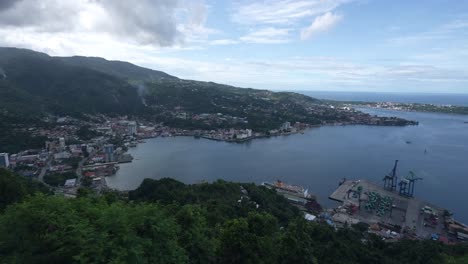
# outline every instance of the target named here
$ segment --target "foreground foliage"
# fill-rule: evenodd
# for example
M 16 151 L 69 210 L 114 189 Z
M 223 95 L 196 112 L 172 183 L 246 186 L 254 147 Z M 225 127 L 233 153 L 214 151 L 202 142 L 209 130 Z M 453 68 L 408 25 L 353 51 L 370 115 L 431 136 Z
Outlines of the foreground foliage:
M 186 185 L 171 179 L 145 180 L 139 188 L 129 194 L 129 200 L 122 199 L 119 193 L 107 193 L 100 197 L 91 196 L 74 199 L 38 194 L 25 198 L 27 192 L 19 192 L 17 197 L 6 202 L 11 203 L 22 201 L 11 205 L 0 215 L 0 262 L 5 263 L 445 263 L 463 263 L 468 252 L 467 246 L 448 247 L 433 241 L 405 241 L 391 244 L 385 243 L 376 237 L 368 236 L 353 228 L 337 231 L 327 226 L 305 221 L 294 207 L 290 206 L 284 198 L 267 189 L 251 184 L 241 184 L 218 181 L 211 184 Z M 5 171 L 0 171 L 0 180 L 13 175 Z M 17 180 L 18 191 L 25 183 Z M 0 181 L 2 191 L 8 181 Z M 10 185 L 9 192 L 14 192 Z

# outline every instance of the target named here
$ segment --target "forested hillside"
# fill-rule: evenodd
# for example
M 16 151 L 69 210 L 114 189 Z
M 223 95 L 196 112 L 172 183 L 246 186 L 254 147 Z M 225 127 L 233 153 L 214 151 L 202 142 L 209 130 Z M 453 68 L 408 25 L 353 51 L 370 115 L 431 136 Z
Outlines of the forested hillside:
M 194 114 L 209 113 L 218 113 L 239 118 L 244 118 L 248 123 L 229 124 L 228 127 L 251 128 L 257 131 L 265 131 L 278 128 L 283 122 L 292 121 L 310 124 L 319 124 L 325 120 L 337 120 L 336 112 L 330 110 L 315 114 L 311 113 L 310 108 L 324 108 L 320 100 L 296 93 L 284 92 L 273 92 L 266 90 L 240 88 L 208 82 L 184 80 L 167 80 L 147 84 L 145 98 L 147 103 L 151 107 L 161 120 L 173 125 L 191 129 L 211 129 L 202 125 L 174 118 L 171 112 L 178 107 L 183 111 Z M 328 111 L 329 116 L 321 114 Z
M 132 82 L 132 81 L 145 82 L 151 82 L 163 80 L 176 80 L 177 78 L 166 73 L 137 66 L 127 62 L 119 61 L 109 61 L 102 58 L 96 57 L 90 57 L 75 56 L 71 57 L 55 57 L 61 60 L 68 65 L 83 67 L 95 70 L 104 73 Z
M 83 120 L 93 115 L 118 116 L 129 116 L 133 121 L 137 119 L 155 123 L 161 123 L 167 127 L 185 130 L 198 130 L 211 131 L 237 129 L 250 129 L 264 136 L 277 133 L 283 124 L 297 125 L 300 130 L 312 125 L 330 124 L 390 125 L 395 126 L 414 125 L 418 123 L 398 118 L 376 118 L 364 113 L 340 107 L 335 107 L 323 101 L 293 92 L 275 92 L 264 90 L 241 88 L 216 83 L 179 79 L 166 73 L 145 68 L 121 61 L 108 61 L 102 58 L 88 57 L 51 57 L 46 54 L 23 49 L 11 48 L 0 48 L 0 129 L 0 151 L 14 152 L 24 149 L 22 145 L 12 146 L 12 141 L 30 142 L 29 148 L 40 146 L 37 142 L 45 142 L 39 138 L 33 138 L 29 132 L 37 128 L 32 126 L 48 116 L 60 117 L 70 116 Z M 11 122 L 11 114 L 17 117 L 17 122 Z M 23 121 L 35 117 L 35 122 Z
M 385 263 L 466 263 L 468 251 L 467 245 L 447 246 L 431 241 L 404 241 L 396 243 L 385 243 L 380 239 L 362 232 L 362 227 L 358 226 L 336 231 L 327 225 L 308 222 L 302 218 L 301 214 L 282 197 L 265 188 L 249 184 L 242 184 L 219 181 L 209 184 L 186 185 L 171 179 L 145 180 L 137 190 L 130 192 L 128 199 L 118 193 L 109 192 L 100 197 L 80 190 L 81 197 L 74 199 L 38 194 L 28 197 L 31 192 L 31 183 L 0 169 L 0 197 L 4 197 L 0 213 L 0 263 Z
M 51 113 L 55 114 L 80 116 L 84 113 L 128 114 L 137 113 L 142 110 L 142 104 L 136 89 L 129 84 L 114 76 L 83 67 L 67 65 L 60 60 L 41 53 L 36 53 L 31 51 L 12 48 L 0 48 L 0 67 L 5 75 L 0 80 L 0 107 L 12 111 L 21 111 L 31 114 Z

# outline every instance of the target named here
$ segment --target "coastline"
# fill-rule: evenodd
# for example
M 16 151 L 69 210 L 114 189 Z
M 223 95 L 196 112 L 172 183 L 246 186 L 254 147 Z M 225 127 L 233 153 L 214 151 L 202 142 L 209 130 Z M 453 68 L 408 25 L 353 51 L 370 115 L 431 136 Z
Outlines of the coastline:
M 444 114 L 456 116 L 468 116 L 468 113 L 462 112 L 454 112 L 440 111 L 436 111 L 417 109 L 408 108 L 394 107 L 383 107 L 379 105 L 369 104 L 349 104 L 356 108 L 366 108 L 383 110 L 387 110 L 401 112 L 425 113 Z
M 394 127 L 415 126 L 419 125 L 419 121 L 410 121 L 412 122 L 403 125 L 391 124 L 375 124 L 357 123 L 347 122 L 331 123 L 311 125 L 307 125 L 303 128 L 292 131 L 279 132 L 272 134 L 257 133 L 249 137 L 239 138 L 224 137 L 215 136 L 211 136 L 209 132 L 201 133 L 196 130 L 184 130 L 180 131 L 176 128 L 168 128 L 171 130 L 175 130 L 174 132 L 166 133 L 160 133 L 155 135 L 139 137 L 138 140 L 145 139 L 163 137 L 173 137 L 184 136 L 193 137 L 197 139 L 200 138 L 216 141 L 232 143 L 242 143 L 251 141 L 256 139 L 265 138 L 269 138 L 273 137 L 294 135 L 298 134 L 302 134 L 309 129 L 313 128 L 317 128 L 331 126 L 361 126 Z
M 163 139 L 155 145 L 153 140 L 146 140 L 145 144 L 129 149 L 130 153 L 137 158 L 130 164 L 124 164 L 119 174 L 107 178 L 109 187 L 118 190 L 130 190 L 136 188 L 143 178 L 173 177 L 186 183 L 209 181 L 220 177 L 226 180 L 240 182 L 261 182 L 279 179 L 307 186 L 312 186 L 325 207 L 332 206 L 331 201 L 326 200 L 329 194 L 326 190 L 334 188 L 335 182 L 330 183 L 328 178 L 330 174 L 336 177 L 347 174 L 350 179 L 363 179 L 361 168 L 367 168 L 371 171 L 377 167 L 381 170 L 386 168 L 382 157 L 393 157 L 397 155 L 402 160 L 406 160 L 415 172 L 427 170 L 428 166 L 433 170 L 417 191 L 422 192 L 432 188 L 440 175 L 449 174 L 448 179 L 454 180 L 464 174 L 454 165 L 459 164 L 459 155 L 447 155 L 442 161 L 438 157 L 445 151 L 459 151 L 459 148 L 441 149 L 430 148 L 430 139 L 419 133 L 433 133 L 425 129 L 420 130 L 415 126 L 396 128 L 371 129 L 376 126 L 349 124 L 328 124 L 311 126 L 307 128 L 321 128 L 313 130 L 304 129 L 306 137 L 292 137 L 293 146 L 289 144 L 289 137 L 265 136 L 226 142 L 235 144 L 219 144 L 205 140 L 195 141 L 195 131 L 170 131 L 150 138 L 179 137 L 178 139 Z M 468 215 L 462 213 L 459 206 L 454 202 L 459 196 L 455 190 L 450 197 L 431 199 L 426 195 L 419 196 L 457 212 L 466 223 Z M 300 155 L 291 159 L 293 166 L 285 168 L 275 160 L 279 157 L 289 160 L 288 155 L 281 154 L 289 150 L 296 151 L 300 148 Z M 452 142 L 452 135 L 464 136 L 443 128 L 438 124 L 437 134 L 443 144 Z M 351 156 L 354 165 L 345 170 L 335 169 L 334 164 L 348 161 Z M 420 121 L 429 125 L 435 117 L 429 114 L 420 116 Z M 181 162 L 194 162 L 195 169 L 177 168 Z M 359 147 L 363 139 L 368 143 L 370 150 L 364 152 Z M 303 156 L 312 157 L 313 163 L 321 166 L 309 166 L 310 162 L 304 160 Z M 199 154 L 200 148 L 207 152 L 194 160 L 189 157 Z M 258 172 L 251 170 L 252 163 L 263 168 Z M 250 144 L 249 140 L 260 139 L 258 144 Z M 270 154 L 258 157 L 259 151 Z M 213 141 L 226 141 L 220 139 L 204 138 Z M 181 147 L 181 142 L 194 145 Z M 153 149 L 157 154 L 157 158 L 152 158 Z M 387 140 L 381 141 L 382 135 L 386 135 Z M 447 187 L 436 185 L 442 191 Z M 460 128 L 467 126 L 458 121 Z M 405 144 L 405 140 L 411 140 L 412 144 Z M 399 137 L 389 137 L 396 132 Z M 143 175 L 134 179 L 133 174 Z M 282 135 L 293 135 L 298 133 L 286 133 Z M 343 133 L 348 133 L 341 137 L 335 137 Z M 424 154 L 424 148 L 428 148 L 428 153 Z M 367 179 L 373 180 L 374 176 L 370 175 Z M 319 167 L 330 168 L 325 171 Z M 178 169 L 169 169 L 173 165 Z M 249 148 L 242 147 L 249 143 Z M 380 155 L 369 155 L 374 152 Z M 129 178 L 121 176 L 129 174 Z M 416 118 L 413 113 L 410 118 Z M 133 154 L 139 153 L 139 158 Z M 441 169 L 448 166 L 450 169 Z M 264 144 L 264 139 L 269 144 Z M 402 135 L 395 131 L 401 131 Z

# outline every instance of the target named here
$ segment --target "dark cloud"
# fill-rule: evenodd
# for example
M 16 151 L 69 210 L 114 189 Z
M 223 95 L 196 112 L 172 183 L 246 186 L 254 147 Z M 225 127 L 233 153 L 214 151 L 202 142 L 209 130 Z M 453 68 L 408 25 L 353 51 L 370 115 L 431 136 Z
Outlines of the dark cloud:
M 22 0 L 0 0 L 0 13 L 3 10 L 7 9 L 11 7 L 15 4 L 21 1 Z
M 17 27 L 25 27 L 38 32 L 63 32 L 67 33 L 82 32 L 102 33 L 123 39 L 135 41 L 142 44 L 154 44 L 162 46 L 169 46 L 183 42 L 185 32 L 181 28 L 191 28 L 190 25 L 181 26 L 182 23 L 195 24 L 205 23 L 206 9 L 200 8 L 187 11 L 185 4 L 193 0 L 140 0 L 136 1 L 122 0 L 90 0 L 86 1 L 40 0 L 0 0 L 0 26 Z M 183 11 L 192 13 L 187 16 Z
M 79 1 L 67 1 L 45 0 L 20 0 L 15 2 L 7 8 L 3 9 L 0 9 L 0 25 L 15 27 L 30 27 L 42 32 L 53 32 L 70 30 L 76 21 L 73 20 L 77 17 L 77 13 L 79 6 L 73 3 L 77 3 Z
M 154 43 L 156 42 L 163 46 L 168 46 L 179 41 L 181 36 L 177 28 L 176 12 L 179 5 L 179 1 L 171 0 L 151 0 L 129 1 L 123 0 L 119 1 L 111 0 L 100 0 L 98 3 L 105 9 L 110 17 L 109 24 L 104 25 L 106 31 L 111 31 L 123 37 L 132 36 L 140 42 L 146 44 Z

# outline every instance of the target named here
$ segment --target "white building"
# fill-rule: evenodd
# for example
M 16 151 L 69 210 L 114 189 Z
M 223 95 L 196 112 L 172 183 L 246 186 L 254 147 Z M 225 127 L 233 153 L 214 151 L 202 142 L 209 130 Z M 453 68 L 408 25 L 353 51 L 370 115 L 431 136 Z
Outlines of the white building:
M 127 131 L 128 135 L 136 135 L 137 133 L 137 126 L 136 122 L 132 121 L 130 122 L 128 122 L 127 127 Z
M 247 134 L 241 133 L 243 134 L 240 134 L 236 135 L 236 138 L 239 139 L 243 139 L 247 138 Z
M 10 164 L 9 161 L 9 157 L 8 153 L 0 153 L 0 168 L 8 168 Z
M 72 156 L 70 152 L 66 151 L 61 151 L 63 152 L 55 153 L 54 155 L 54 159 L 58 160 L 59 159 L 67 159 L 71 157 Z
M 63 138 L 59 138 L 59 145 L 61 150 L 64 150 L 66 147 L 65 138 L 61 137 Z
M 114 156 L 114 151 L 115 149 L 113 144 L 108 144 L 104 146 L 105 161 L 108 162 L 113 162 L 115 161 Z
M 281 129 L 284 130 L 290 130 L 291 128 L 291 124 L 290 122 L 286 122 L 282 124 Z
M 76 178 L 72 179 L 67 179 L 64 185 L 65 188 L 72 188 L 76 186 Z

